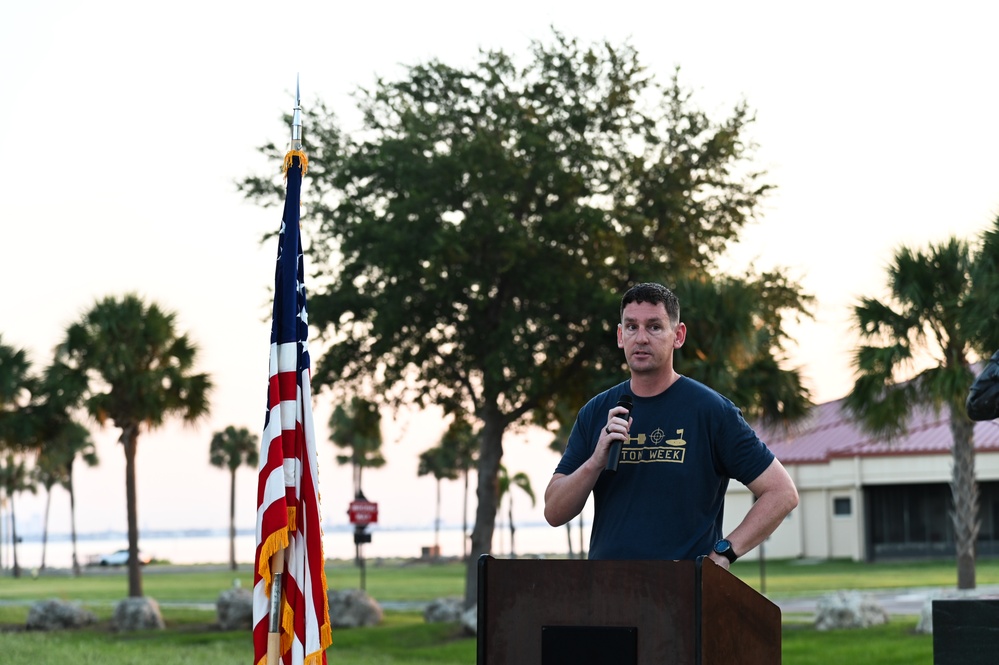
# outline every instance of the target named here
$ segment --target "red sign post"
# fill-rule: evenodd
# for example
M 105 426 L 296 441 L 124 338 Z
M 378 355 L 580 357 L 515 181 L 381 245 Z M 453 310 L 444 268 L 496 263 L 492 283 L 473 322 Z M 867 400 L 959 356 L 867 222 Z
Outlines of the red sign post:
M 350 503 L 348 512 L 350 523 L 362 527 L 372 523 L 377 523 L 378 519 L 378 508 L 377 503 L 364 500 L 355 500 Z

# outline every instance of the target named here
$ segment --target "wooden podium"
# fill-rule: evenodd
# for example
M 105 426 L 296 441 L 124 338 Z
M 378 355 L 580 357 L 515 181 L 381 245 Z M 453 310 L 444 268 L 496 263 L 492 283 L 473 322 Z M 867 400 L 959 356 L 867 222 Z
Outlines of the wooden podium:
M 773 665 L 781 663 L 781 615 L 778 607 L 736 577 L 703 556 L 695 561 L 629 561 L 507 560 L 484 555 L 478 561 L 477 665 L 741 665 Z

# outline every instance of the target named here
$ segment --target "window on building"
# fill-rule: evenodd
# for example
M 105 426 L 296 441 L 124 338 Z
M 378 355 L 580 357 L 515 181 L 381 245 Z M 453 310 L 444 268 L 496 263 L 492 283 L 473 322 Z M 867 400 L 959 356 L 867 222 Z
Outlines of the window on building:
M 833 502 L 833 515 L 839 517 L 847 517 L 852 515 L 852 502 L 850 497 L 834 497 Z

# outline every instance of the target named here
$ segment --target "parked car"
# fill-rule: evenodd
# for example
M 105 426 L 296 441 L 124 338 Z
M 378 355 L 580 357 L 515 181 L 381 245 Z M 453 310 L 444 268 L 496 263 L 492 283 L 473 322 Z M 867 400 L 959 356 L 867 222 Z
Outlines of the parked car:
M 110 554 L 106 554 L 99 557 L 98 564 L 102 566 L 115 566 L 126 565 L 129 560 L 129 553 L 128 549 L 121 549 Z M 150 557 L 140 551 L 138 557 L 140 565 L 146 565 L 151 561 Z

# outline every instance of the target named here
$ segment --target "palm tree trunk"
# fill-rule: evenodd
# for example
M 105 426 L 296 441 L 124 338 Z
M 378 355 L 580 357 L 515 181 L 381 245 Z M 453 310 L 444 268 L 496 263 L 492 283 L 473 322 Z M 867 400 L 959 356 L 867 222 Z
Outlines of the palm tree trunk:
M 435 551 L 434 558 L 439 557 L 440 553 L 439 538 L 440 517 L 441 503 L 441 483 L 440 479 L 436 479 L 436 509 L 434 526 L 435 534 L 435 541 L 434 539 Z
M 126 462 L 126 493 L 129 559 L 128 564 L 128 590 L 129 597 L 143 597 L 142 585 L 138 555 L 138 531 L 137 508 L 136 475 L 136 460 L 138 429 L 138 425 L 130 425 L 122 428 L 122 433 L 120 440 L 125 450 Z
M 516 558 L 515 547 L 515 528 L 513 518 L 513 511 L 512 486 L 510 492 L 511 495 L 508 501 L 508 516 L 510 536 L 510 558 Z
M 235 523 L 235 516 L 236 496 L 235 492 L 236 470 L 231 468 L 230 504 L 230 526 L 229 530 L 230 552 L 230 567 L 232 571 L 237 571 L 237 566 L 235 552 L 235 538 L 236 534 Z
M 13 578 L 20 578 L 20 569 L 18 561 L 17 552 L 18 538 L 16 530 L 15 510 L 13 493 L 10 494 L 10 515 L 11 533 L 13 572 Z
M 575 558 L 574 553 L 572 541 L 572 524 L 569 520 L 565 525 L 567 532 L 568 558 L 571 560 Z
M 75 521 L 75 495 L 72 477 L 72 466 L 70 466 L 67 486 L 69 494 L 71 514 L 71 531 L 72 553 L 72 567 L 74 576 L 79 577 L 81 573 L 78 557 L 77 548 L 77 535 Z
M 958 589 L 976 589 L 976 544 L 980 526 L 973 437 L 973 425 L 963 414 L 963 409 L 952 406 L 950 423 L 953 439 L 953 476 L 951 485 L 954 508 L 952 516 L 955 532 L 955 541 L 957 560 Z
M 464 477 L 463 515 L 462 530 L 462 560 L 467 562 L 468 556 L 468 542 L 469 538 L 468 529 L 468 500 L 469 478 L 469 472 L 466 468 L 463 473 Z
M 49 519 L 51 496 L 51 487 L 46 487 L 46 498 L 43 516 L 43 524 L 42 545 L 41 558 L 39 570 L 44 570 L 45 568 L 47 543 L 47 535 Z

